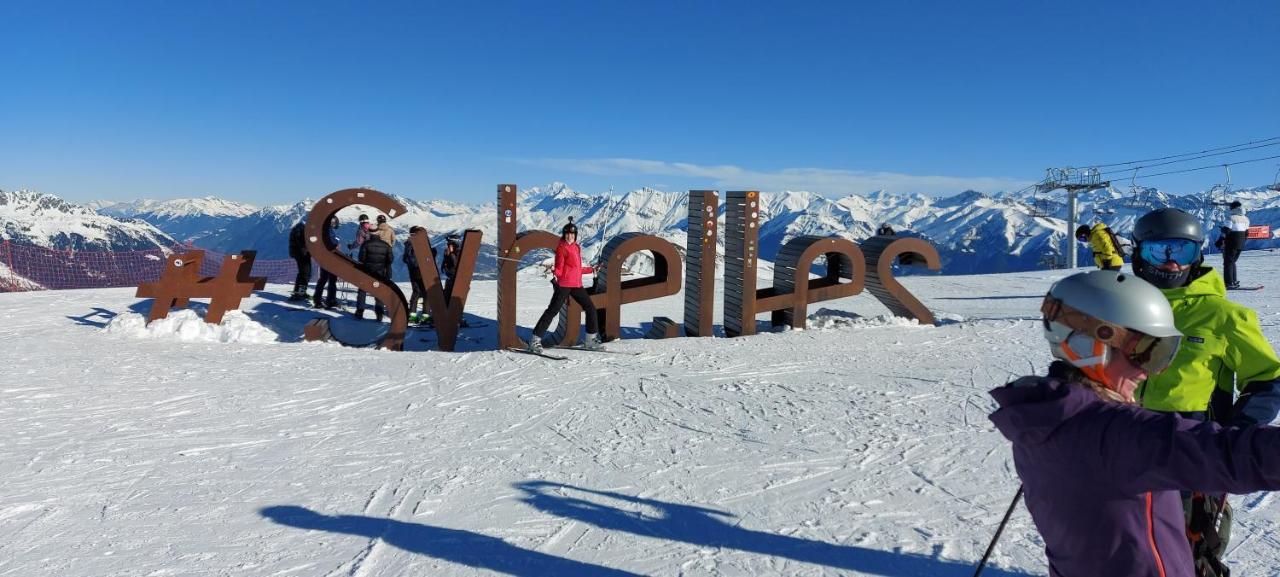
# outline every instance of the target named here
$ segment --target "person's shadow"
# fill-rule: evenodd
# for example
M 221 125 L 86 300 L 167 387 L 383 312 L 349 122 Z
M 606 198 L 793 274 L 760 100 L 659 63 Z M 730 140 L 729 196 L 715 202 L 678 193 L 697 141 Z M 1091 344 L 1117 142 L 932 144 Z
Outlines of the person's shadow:
M 556 577 L 574 575 L 616 577 L 639 577 L 634 573 L 563 558 L 513 546 L 500 539 L 472 532 L 404 522 L 391 519 L 352 515 L 328 516 L 299 506 L 273 506 L 261 509 L 260 514 L 276 523 L 296 528 L 354 535 L 370 539 L 377 538 L 388 544 L 407 551 L 477 568 L 524 577 Z
M 942 560 L 934 556 L 878 550 L 848 545 L 839 545 L 741 528 L 733 521 L 734 515 L 724 511 L 660 501 L 542 481 L 532 481 L 514 485 L 526 494 L 521 500 L 541 511 L 591 524 L 609 530 L 622 531 L 646 537 L 690 543 L 698 546 L 728 548 L 863 573 L 888 576 L 970 576 L 977 563 Z M 655 516 L 639 511 L 616 508 L 600 503 L 601 498 L 647 507 L 660 513 Z M 982 574 L 991 577 L 1032 577 L 1030 573 L 1000 569 L 988 566 Z M 565 492 L 576 492 L 593 500 L 566 495 Z

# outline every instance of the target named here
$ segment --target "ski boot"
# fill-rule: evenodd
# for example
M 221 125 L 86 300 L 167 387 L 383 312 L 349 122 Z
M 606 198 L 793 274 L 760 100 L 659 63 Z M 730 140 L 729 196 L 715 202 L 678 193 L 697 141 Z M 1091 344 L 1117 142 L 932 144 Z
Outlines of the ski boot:
M 598 334 L 596 333 L 590 333 L 585 336 L 582 347 L 587 350 L 595 351 L 599 351 L 604 349 L 602 342 Z
M 541 337 L 533 336 L 529 341 L 527 351 L 534 354 L 544 354 L 543 346 Z

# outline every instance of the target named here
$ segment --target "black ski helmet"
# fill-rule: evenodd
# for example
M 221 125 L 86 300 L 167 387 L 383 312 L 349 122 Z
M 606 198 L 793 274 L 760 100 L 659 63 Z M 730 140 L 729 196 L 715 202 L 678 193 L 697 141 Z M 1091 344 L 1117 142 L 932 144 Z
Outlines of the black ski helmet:
M 1080 225 L 1075 231 L 1075 237 L 1080 240 L 1082 237 L 1087 238 L 1091 231 L 1090 227 L 1086 225 Z
M 1146 240 L 1179 238 L 1191 240 L 1202 244 L 1205 238 L 1200 220 L 1190 214 L 1177 208 L 1161 208 L 1150 212 L 1138 219 L 1135 223 L 1133 233 L 1133 240 L 1138 243 Z
M 562 227 L 561 235 L 564 236 L 571 233 L 576 236 L 578 232 L 576 226 L 573 221 L 573 217 L 568 217 L 569 219 L 567 224 Z
M 1161 289 L 1169 289 L 1185 286 L 1189 281 L 1194 270 L 1200 267 L 1203 261 L 1203 254 L 1186 270 L 1178 272 L 1160 270 L 1155 263 L 1149 263 L 1141 257 L 1143 241 L 1170 239 L 1184 239 L 1203 244 L 1205 238 L 1202 226 L 1198 219 L 1187 212 L 1174 208 L 1162 208 L 1150 212 L 1138 219 L 1135 223 L 1132 237 L 1135 243 L 1133 259 L 1133 269 L 1136 275 Z

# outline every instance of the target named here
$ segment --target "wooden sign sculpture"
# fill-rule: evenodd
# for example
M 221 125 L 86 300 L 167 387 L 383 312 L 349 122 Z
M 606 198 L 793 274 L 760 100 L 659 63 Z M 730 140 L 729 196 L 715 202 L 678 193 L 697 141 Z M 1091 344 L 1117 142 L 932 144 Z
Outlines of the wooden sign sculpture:
M 759 195 L 758 191 L 736 191 L 727 193 L 725 216 L 725 280 L 723 314 L 725 335 L 730 337 L 755 334 L 757 264 Z
M 755 335 L 757 314 L 772 311 L 771 325 L 805 328 L 808 304 L 856 295 L 864 289 L 864 281 L 872 293 L 894 314 L 931 324 L 936 321 L 929 310 L 895 280 L 891 266 L 900 259 L 912 264 L 925 264 L 931 271 L 940 269 L 940 260 L 933 246 L 919 238 L 878 236 L 867 239 L 861 246 L 843 238 L 807 236 L 793 238 L 780 251 L 775 262 L 773 287 L 755 289 L 759 230 L 758 224 L 759 204 L 757 191 L 728 192 L 725 217 L 726 229 L 724 324 L 726 336 Z M 810 266 L 822 255 L 826 256 L 827 271 L 823 278 L 809 279 Z
M 482 233 L 478 230 L 470 229 L 465 232 L 459 251 L 457 265 L 451 293 L 446 295 L 430 246 L 430 236 L 426 230 L 420 230 L 412 234 L 409 240 L 414 250 L 414 254 L 426 291 L 426 300 L 433 319 L 438 339 L 438 349 L 445 351 L 454 350 L 481 243 Z
M 637 233 L 626 233 L 609 240 L 602 252 L 602 256 L 591 298 L 597 309 L 603 341 L 618 339 L 621 334 L 620 317 L 621 305 L 664 297 L 678 293 L 682 284 L 680 258 L 676 246 L 656 236 Z M 577 342 L 582 312 L 577 303 L 569 299 L 561 312 L 559 326 L 555 333 L 555 345 L 570 345 Z M 622 268 L 628 257 L 640 251 L 650 251 L 654 259 L 654 274 L 649 277 L 622 281 Z
M 523 348 L 527 344 L 516 335 L 517 287 L 517 276 L 519 265 L 525 256 L 538 249 L 554 251 L 560 238 L 552 233 L 540 230 L 528 231 L 517 234 L 517 187 L 513 184 L 500 184 L 498 188 L 497 212 L 498 226 L 498 256 L 497 319 L 499 348 Z
M 756 312 L 773 311 L 770 322 L 775 326 L 789 326 L 795 328 L 805 328 L 808 304 L 856 295 L 863 290 L 866 265 L 863 259 L 863 253 L 855 243 L 846 239 L 835 237 L 802 236 L 791 239 L 779 252 L 775 262 L 773 287 L 757 291 Z M 810 279 L 810 268 L 819 256 L 826 256 L 826 273 L 822 278 Z M 843 277 L 851 282 L 841 283 Z
M 404 213 L 405 207 L 387 195 L 373 189 L 345 189 L 330 194 L 316 202 L 307 218 L 305 237 L 311 255 L 321 267 L 370 294 L 384 305 L 390 320 L 390 328 L 377 347 L 392 350 L 402 350 L 407 324 L 406 300 L 400 288 L 388 278 L 365 271 L 356 262 L 334 249 L 326 248 L 323 239 L 328 232 L 324 228 L 330 217 L 343 208 L 354 205 L 367 205 L 380 211 L 392 218 Z M 329 331 L 317 324 L 308 326 L 305 336 L 311 341 Z M 431 252 L 427 249 L 426 254 L 428 258 Z
M 154 299 L 148 318 L 148 322 L 166 317 L 171 308 L 188 306 L 190 298 L 211 299 L 204 320 L 209 323 L 220 324 L 227 310 L 238 310 L 242 299 L 251 295 L 253 290 L 261 290 L 265 287 L 266 277 L 250 277 L 252 267 L 257 251 L 243 251 L 237 255 L 225 255 L 219 275 L 211 277 L 200 277 L 198 273 L 205 256 L 204 250 L 169 255 L 165 269 L 157 282 L 140 284 L 134 296 Z
M 687 231 L 685 258 L 686 281 L 684 313 L 684 331 L 686 336 L 713 336 L 713 321 L 715 298 L 715 274 L 718 248 L 717 239 L 718 195 L 716 191 L 697 190 L 689 192 Z M 704 269 L 711 274 L 702 274 Z
M 861 245 L 866 258 L 867 286 L 871 293 L 895 315 L 915 319 L 922 324 L 936 324 L 935 318 L 931 311 L 895 279 L 892 270 L 893 262 L 904 261 L 910 264 L 923 264 L 930 270 L 940 270 L 940 259 L 935 247 L 922 239 L 907 237 L 876 236 L 866 239 Z
M 772 325 L 804 328 L 809 304 L 859 294 L 866 287 L 895 314 L 933 324 L 933 314 L 893 278 L 893 263 L 923 264 L 933 271 L 941 268 L 937 251 L 923 239 L 876 236 L 860 244 L 838 237 L 801 236 L 790 240 L 778 253 L 771 287 L 757 288 L 757 261 L 759 254 L 760 193 L 756 191 L 728 192 L 725 204 L 725 282 L 723 302 L 724 333 L 730 337 L 755 334 L 757 314 L 770 311 Z M 712 336 L 717 246 L 718 194 L 714 191 L 690 191 L 685 263 L 676 246 L 659 237 L 627 232 L 606 243 L 589 297 L 597 307 L 603 340 L 621 337 L 621 305 L 677 294 L 687 278 L 683 329 L 687 336 Z M 320 199 L 307 218 L 306 239 L 319 265 L 378 298 L 388 309 L 392 326 L 378 346 L 400 351 L 407 327 L 406 303 L 402 291 L 388 279 L 362 271 L 354 261 L 335 250 L 324 249 L 324 223 L 341 209 L 353 205 L 368 205 L 394 218 L 404 212 L 404 206 L 383 193 L 368 189 L 345 189 Z M 498 244 L 497 327 L 499 348 L 524 348 L 525 342 L 516 335 L 517 275 L 522 260 L 534 250 L 555 250 L 560 238 L 547 230 L 518 231 L 517 186 L 503 183 L 497 189 Z M 406 242 L 413 247 L 427 292 L 427 303 L 436 321 L 439 349 L 453 350 L 479 252 L 481 231 L 465 231 L 452 293 L 446 295 L 431 250 L 428 232 L 415 232 Z M 171 306 L 185 303 L 184 293 L 174 287 L 201 284 L 194 277 L 194 268 L 172 267 L 160 284 L 167 288 L 146 288 Z M 570 299 L 561 311 L 559 326 L 547 346 L 576 343 L 583 311 Z M 650 277 L 623 280 L 623 264 L 633 255 L 646 250 L 653 256 L 654 271 Z M 647 337 L 666 338 L 680 336 L 680 325 L 665 317 L 655 317 Z M 308 325 L 306 330 L 308 341 L 330 335 L 325 318 Z M 825 258 L 826 274 L 812 279 L 809 271 L 819 258 Z M 243 255 L 251 264 L 252 252 Z

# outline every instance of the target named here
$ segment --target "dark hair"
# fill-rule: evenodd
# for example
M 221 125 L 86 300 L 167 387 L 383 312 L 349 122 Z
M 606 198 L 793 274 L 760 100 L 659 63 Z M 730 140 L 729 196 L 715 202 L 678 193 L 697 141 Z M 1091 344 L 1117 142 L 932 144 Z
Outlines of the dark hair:
M 358 220 L 361 221 L 366 221 L 369 219 L 368 218 L 367 214 L 360 214 Z
M 378 215 L 376 219 L 379 224 L 387 222 L 387 219 L 385 215 Z
M 1240 201 L 1233 201 L 1229 204 L 1229 208 L 1233 209 L 1240 208 L 1242 205 Z

